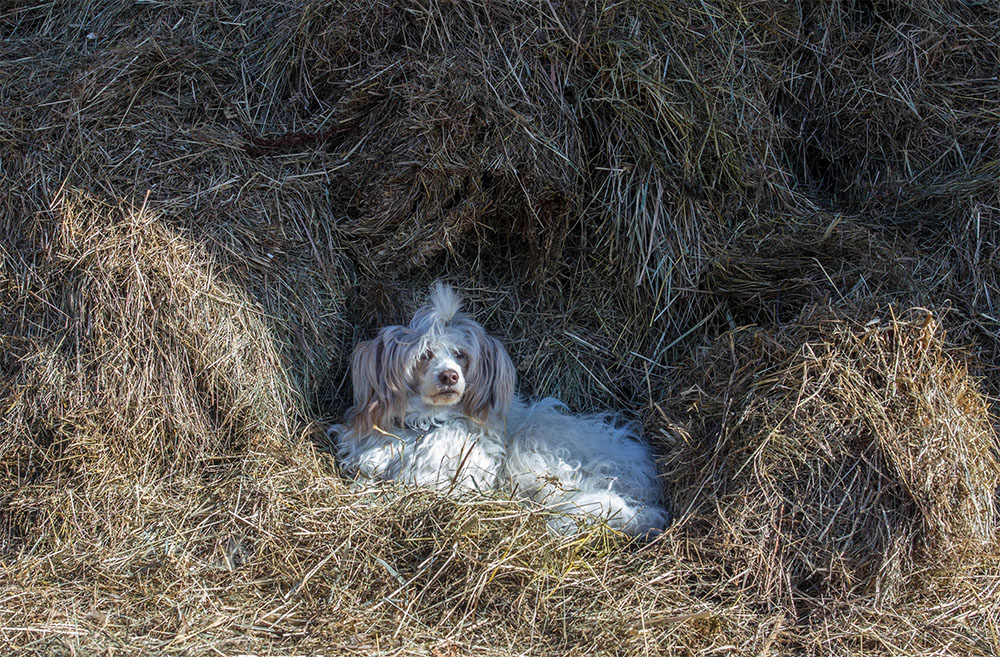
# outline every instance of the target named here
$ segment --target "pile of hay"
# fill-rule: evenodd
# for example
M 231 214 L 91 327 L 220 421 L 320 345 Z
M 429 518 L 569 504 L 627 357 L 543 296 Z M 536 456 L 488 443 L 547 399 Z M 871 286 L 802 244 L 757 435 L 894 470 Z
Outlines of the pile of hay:
M 5 3 L 0 10 L 0 643 L 5 654 L 742 654 L 986 655 L 999 653 L 998 444 L 992 402 L 1000 391 L 1000 265 L 994 253 L 1000 240 L 1000 10 L 991 3 L 845 0 L 832 2 L 436 2 Z M 405 320 L 437 277 L 463 288 L 470 308 L 511 350 L 526 394 L 556 394 L 578 409 L 621 409 L 640 420 L 662 457 L 665 494 L 678 520 L 662 537 L 641 546 L 601 531 L 567 540 L 545 534 L 545 517 L 497 498 L 450 499 L 393 486 L 363 494 L 341 480 L 320 429 L 346 410 L 349 350 L 381 325 Z
M 947 347 L 937 321 L 925 310 L 905 320 L 883 313 L 862 324 L 814 308 L 798 320 L 776 328 L 743 327 L 722 336 L 691 369 L 700 373 L 693 386 L 673 397 L 686 403 L 690 426 L 674 427 L 674 440 L 683 439 L 671 455 L 668 478 L 677 492 L 676 505 L 687 510 L 681 521 L 705 537 L 732 563 L 742 565 L 741 578 L 757 599 L 805 614 L 862 596 L 879 605 L 891 604 L 928 569 L 957 574 L 990 548 L 997 520 L 993 494 L 1000 482 L 995 436 L 985 402 L 962 361 Z

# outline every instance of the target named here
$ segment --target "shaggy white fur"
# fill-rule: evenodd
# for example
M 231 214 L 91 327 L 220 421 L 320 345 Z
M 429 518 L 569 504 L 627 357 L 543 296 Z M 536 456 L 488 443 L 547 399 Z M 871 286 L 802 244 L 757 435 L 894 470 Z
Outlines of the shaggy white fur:
M 451 287 L 438 283 L 432 291 L 430 304 L 418 309 L 409 325 L 384 327 L 375 339 L 360 344 L 353 353 L 351 371 L 355 399 L 344 424 L 330 428 L 343 466 L 358 477 L 373 480 L 395 480 L 452 491 L 502 489 L 517 497 L 534 501 L 556 512 L 549 526 L 555 531 L 568 534 L 597 519 L 634 536 L 665 528 L 669 516 L 659 503 L 661 495 L 651 451 L 631 426 L 600 415 L 570 415 L 560 401 L 550 398 L 531 403 L 515 398 L 516 373 L 504 346 L 460 310 L 460 299 Z

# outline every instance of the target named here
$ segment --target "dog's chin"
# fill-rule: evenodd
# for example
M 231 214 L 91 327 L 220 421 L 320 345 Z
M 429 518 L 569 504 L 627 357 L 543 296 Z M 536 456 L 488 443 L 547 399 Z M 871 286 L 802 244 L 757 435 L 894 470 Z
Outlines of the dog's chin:
M 456 404 L 461 400 L 463 395 L 460 391 L 453 389 L 446 389 L 425 396 L 424 401 L 429 404 L 435 406 L 451 406 Z

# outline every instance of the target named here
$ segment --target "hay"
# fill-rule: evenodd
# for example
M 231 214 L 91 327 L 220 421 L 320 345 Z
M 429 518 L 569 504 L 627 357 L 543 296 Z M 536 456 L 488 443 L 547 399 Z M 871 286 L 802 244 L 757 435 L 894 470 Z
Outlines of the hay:
M 998 119 L 1000 11 L 988 2 L 635 2 L 4 3 L 0 12 L 0 648 L 22 654 L 302 654 L 306 653 L 533 654 L 996 654 L 1000 578 L 997 542 L 997 443 L 991 406 L 1000 390 Z M 340 480 L 318 427 L 342 414 L 348 400 L 347 357 L 355 342 L 406 318 L 438 276 L 457 283 L 489 330 L 505 339 L 530 394 L 555 394 L 583 410 L 622 409 L 641 420 L 663 457 L 665 490 L 680 521 L 656 542 L 640 546 L 600 532 L 565 541 L 544 534 L 545 516 L 491 497 L 454 500 L 394 487 L 365 495 Z
M 671 457 L 677 465 L 667 470 L 680 489 L 698 494 L 677 499 L 677 505 L 691 510 L 691 523 L 707 522 L 707 535 L 735 562 L 745 562 L 745 578 L 758 597 L 776 606 L 821 608 L 854 595 L 874 593 L 877 604 L 893 604 L 900 581 L 929 566 L 946 572 L 989 546 L 996 523 L 993 495 L 1000 482 L 996 435 L 988 420 L 986 402 L 970 379 L 961 359 L 944 346 L 940 326 L 926 310 L 907 320 L 879 314 L 864 324 L 816 311 L 778 329 L 741 329 L 724 336 L 692 370 L 702 373 L 686 396 L 697 435 Z
M 295 413 L 294 394 L 259 309 L 219 279 L 207 254 L 159 224 L 140 208 L 113 207 L 67 192 L 52 208 L 57 221 L 47 226 L 44 266 L 14 270 L 24 285 L 6 307 L 21 311 L 15 319 L 22 329 L 8 379 L 14 384 L 5 404 L 5 446 L 3 464 L 7 512 L 17 519 L 37 515 L 41 497 L 60 498 L 72 482 L 102 490 L 105 486 L 144 487 L 155 481 L 201 473 L 214 462 L 255 449 L 276 448 L 287 440 Z M 94 522 L 113 527 L 119 518 L 112 499 L 106 508 L 92 497 Z M 7 531 L 22 535 L 29 529 L 16 519 Z M 7 539 L 4 552 L 18 547 Z

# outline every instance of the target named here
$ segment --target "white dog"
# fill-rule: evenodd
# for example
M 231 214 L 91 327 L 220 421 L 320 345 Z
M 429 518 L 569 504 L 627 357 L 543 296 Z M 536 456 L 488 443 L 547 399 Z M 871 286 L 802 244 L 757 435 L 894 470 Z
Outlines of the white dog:
M 629 534 L 640 535 L 665 527 L 669 516 L 659 504 L 660 492 L 651 450 L 637 438 L 631 427 L 600 416 L 569 416 L 560 402 L 551 398 L 528 404 L 515 397 L 516 371 L 503 345 L 469 317 L 459 312 L 461 302 L 453 289 L 438 282 L 432 292 L 430 304 L 418 309 L 409 325 L 384 327 L 375 339 L 361 344 L 353 352 L 351 368 L 355 402 L 343 424 L 331 428 L 343 466 L 358 477 L 375 480 L 395 480 L 452 491 L 502 489 L 520 497 L 528 497 L 558 513 L 549 526 L 560 533 L 574 532 L 582 522 L 598 519 Z

